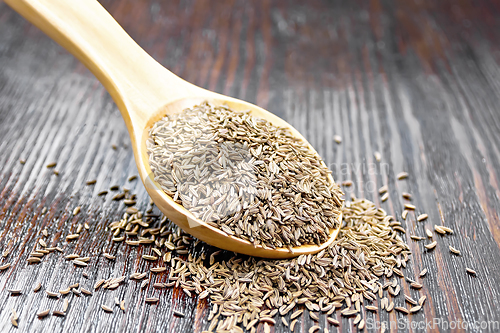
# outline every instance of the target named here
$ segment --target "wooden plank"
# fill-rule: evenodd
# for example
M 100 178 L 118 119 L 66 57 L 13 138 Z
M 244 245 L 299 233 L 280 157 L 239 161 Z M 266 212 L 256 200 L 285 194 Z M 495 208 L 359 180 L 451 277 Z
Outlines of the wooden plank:
M 456 230 L 453 236 L 437 237 L 438 247 L 428 254 L 421 243 L 408 240 L 414 254 L 404 274 L 413 278 L 424 268 L 429 269 L 421 292 L 428 297 L 423 311 L 409 317 L 413 322 L 426 323 L 438 317 L 442 326 L 435 326 L 427 331 L 459 331 L 443 325 L 460 322 L 493 324 L 500 321 L 500 249 L 499 207 L 500 147 L 498 107 L 500 103 L 499 6 L 494 1 L 431 2 L 390 1 L 352 2 L 308 1 L 186 1 L 151 2 L 143 1 L 102 1 L 105 7 L 143 47 L 165 66 L 195 84 L 256 103 L 284 118 L 306 136 L 332 169 L 335 179 L 355 182 L 347 191 L 374 201 L 398 217 L 403 209 L 402 191 L 411 193 L 418 213 L 429 213 L 429 219 L 418 223 L 412 214 L 402 223 L 408 234 L 425 235 L 425 229 L 440 223 Z M 177 288 L 154 292 L 160 299 L 159 305 L 144 305 L 144 297 L 153 293 L 153 288 L 142 294 L 134 281 L 111 292 L 97 291 L 90 297 L 71 296 L 67 317 L 36 318 L 36 313 L 46 308 L 59 309 L 63 301 L 48 298 L 42 293 L 78 282 L 89 289 L 98 279 L 144 271 L 150 266 L 139 259 L 143 249 L 112 245 L 105 226 L 120 217 L 124 205 L 111 200 L 112 194 L 98 198 L 97 193 L 114 185 L 130 187 L 142 209 L 148 205 L 148 197 L 140 181 L 126 181 L 136 171 L 123 119 L 105 91 L 86 69 L 61 48 L 1 3 L 0 8 L 0 223 L 0 249 L 12 251 L 0 264 L 10 262 L 13 266 L 0 273 L 0 332 L 131 331 L 183 332 L 207 330 L 208 302 L 188 297 Z M 46 226 L 51 244 L 59 244 L 66 253 L 78 252 L 92 257 L 89 268 L 76 268 L 57 254 L 52 254 L 39 265 L 28 265 L 26 259 Z M 78 240 L 66 244 L 64 236 L 86 221 L 91 229 Z M 126 301 L 127 312 L 103 313 L 100 304 L 112 305 L 115 296 Z M 405 316 L 383 312 L 364 315 L 366 319 L 389 323 Z M 306 332 L 314 323 L 306 313 L 294 330 Z M 342 325 L 329 331 L 353 331 L 352 319 L 340 318 Z M 390 199 L 382 203 L 376 189 L 387 183 Z M 13 307 L 19 314 L 19 329 L 12 328 L 9 318 Z M 24 294 L 10 298 L 7 288 L 21 287 Z M 118 258 L 112 262 L 102 257 L 103 247 Z M 460 258 L 449 253 L 448 244 L 461 250 Z M 400 182 L 394 175 L 407 170 L 409 178 Z M 404 283 L 403 292 L 415 298 L 417 293 Z M 59 176 L 45 166 L 56 160 Z M 464 273 L 466 266 L 477 270 L 477 278 Z M 274 332 L 290 331 L 279 320 Z M 44 286 L 39 294 L 30 291 L 39 281 Z M 378 325 L 367 325 L 366 332 L 380 332 Z M 172 310 L 183 310 L 185 318 L 173 317 Z M 72 217 L 74 207 L 82 206 L 81 214 Z M 341 135 L 342 144 L 333 142 L 333 135 Z M 374 152 L 381 152 L 382 161 L 375 161 Z M 84 185 L 90 179 L 97 179 L 96 185 Z M 327 321 L 320 315 L 320 326 L 325 327 Z M 493 325 L 481 331 L 495 331 Z M 399 295 L 397 305 L 405 301 Z

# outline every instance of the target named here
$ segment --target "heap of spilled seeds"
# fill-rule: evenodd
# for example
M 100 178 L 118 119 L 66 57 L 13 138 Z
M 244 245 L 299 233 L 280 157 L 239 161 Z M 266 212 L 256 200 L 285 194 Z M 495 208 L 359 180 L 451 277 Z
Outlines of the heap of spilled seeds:
M 338 228 L 338 217 L 342 204 L 342 192 L 329 176 L 329 171 L 319 156 L 311 150 L 305 141 L 295 138 L 287 128 L 275 126 L 268 121 L 251 116 L 248 112 L 237 112 L 224 106 L 217 107 L 204 103 L 177 114 L 167 116 L 154 124 L 149 133 L 150 137 L 147 142 L 149 161 L 155 179 L 166 193 L 200 219 L 230 235 L 234 235 L 258 245 L 272 248 L 293 247 L 305 244 L 321 244 L 327 240 L 331 229 Z
M 336 309 L 344 316 L 352 316 L 360 329 L 364 326 L 362 306 L 371 311 L 377 311 L 378 307 L 369 304 L 375 301 L 388 311 L 395 310 L 406 314 L 419 311 L 426 298 L 422 297 L 409 308 L 395 306 L 393 299 L 401 290 L 397 276 L 403 277 L 401 268 L 405 266 L 411 250 L 392 227 L 394 218 L 368 200 L 354 198 L 343 207 L 344 226 L 340 230 L 337 240 L 326 249 L 314 255 L 302 255 L 294 259 L 274 260 L 237 255 L 210 247 L 198 257 L 186 256 L 193 238 L 186 234 L 166 219 L 154 215 L 151 207 L 145 214 L 138 212 L 131 214 L 125 213 L 121 221 L 114 222 L 109 226 L 116 239 L 122 240 L 126 233 L 126 243 L 130 245 L 149 244 L 153 246 L 152 253 L 160 254 L 145 259 L 170 264 L 171 268 L 160 274 L 168 274 L 168 282 L 155 284 L 154 288 L 179 287 L 188 295 L 199 294 L 200 299 L 208 297 L 213 306 L 209 316 L 211 323 L 209 330 L 240 331 L 242 327 L 253 332 L 261 321 L 266 325 L 275 324 L 274 315 L 284 316 L 293 311 L 290 324 L 282 317 L 283 323 L 295 325 L 296 319 L 303 311 L 295 309 L 302 303 L 310 312 L 311 319 L 317 320 L 316 310 L 326 313 L 328 322 L 334 325 L 338 324 L 338 320 L 334 318 Z M 153 273 L 159 269 L 152 268 Z

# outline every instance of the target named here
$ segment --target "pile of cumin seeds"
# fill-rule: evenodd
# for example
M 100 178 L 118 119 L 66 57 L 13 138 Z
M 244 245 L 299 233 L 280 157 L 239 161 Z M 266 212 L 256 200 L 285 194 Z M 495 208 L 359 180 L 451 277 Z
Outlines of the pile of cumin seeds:
M 132 215 L 125 213 L 120 223 L 113 223 L 111 230 L 116 237 L 123 233 L 127 234 L 126 243 L 133 242 L 129 231 L 133 228 L 142 246 L 153 246 L 163 252 L 154 266 L 169 266 L 167 270 L 154 274 L 168 274 L 168 278 L 163 287 L 179 287 L 188 295 L 197 294 L 200 299 L 208 297 L 212 305 L 209 331 L 229 331 L 237 326 L 254 333 L 258 325 L 276 322 L 275 315 L 287 316 L 293 313 L 291 320 L 302 314 L 300 308 L 305 307 L 311 312 L 322 312 L 326 314 L 329 323 L 337 323 L 336 315 L 359 318 L 357 322 L 361 323 L 361 316 L 367 315 L 363 308 L 373 312 L 379 308 L 374 305 L 381 305 L 381 309 L 390 312 L 395 309 L 396 297 L 400 293 L 399 279 L 411 253 L 408 246 L 392 227 L 393 218 L 370 201 L 353 198 L 343 208 L 344 224 L 335 242 L 328 248 L 315 255 L 303 255 L 293 259 L 273 260 L 238 255 L 207 246 L 186 234 L 161 215 L 155 215 L 152 208 L 144 213 L 138 212 Z M 205 246 L 201 254 L 193 256 L 189 253 L 200 253 L 200 249 L 194 250 L 194 246 Z
M 338 218 L 343 202 L 341 189 L 329 176 L 330 172 L 319 156 L 311 151 L 307 143 L 294 137 L 288 129 L 276 126 L 266 120 L 255 117 L 246 112 L 237 112 L 225 106 L 216 107 L 205 102 L 174 115 L 169 115 L 154 124 L 149 133 L 147 144 L 150 165 L 155 179 L 166 193 L 200 219 L 226 233 L 249 241 L 253 244 L 271 248 L 295 247 L 305 244 L 321 244 L 327 240 L 330 230 L 338 227 Z

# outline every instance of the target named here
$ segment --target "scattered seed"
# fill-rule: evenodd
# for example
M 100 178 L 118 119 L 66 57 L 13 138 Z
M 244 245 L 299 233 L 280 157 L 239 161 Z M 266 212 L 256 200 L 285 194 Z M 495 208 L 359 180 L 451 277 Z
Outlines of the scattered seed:
M 80 261 L 76 259 L 72 261 L 75 266 L 86 267 L 88 266 L 88 264 L 82 261 Z
M 424 303 L 427 297 L 425 296 L 423 296 L 418 300 L 418 304 L 421 306 L 423 306 Z
M 135 175 L 131 176 L 128 178 L 129 183 L 130 182 L 134 180 L 137 179 L 137 176 Z
M 406 172 L 401 172 L 396 175 L 396 176 L 398 180 L 402 180 L 408 177 L 408 173 Z
M 407 295 L 404 296 L 406 301 L 411 304 L 413 305 L 417 305 L 418 304 L 417 301 L 414 300 L 414 299 Z
M 12 295 L 18 295 L 22 293 L 22 290 L 20 289 L 8 289 L 8 292 Z
M 74 254 L 67 255 L 66 254 L 65 259 L 71 260 L 81 257 L 77 254 L 73 253 Z
M 95 178 L 94 180 L 90 180 L 86 182 L 86 185 L 92 185 L 96 183 L 96 182 Z
M 453 232 L 454 231 L 450 228 L 445 226 L 441 226 L 441 229 L 448 233 L 452 234 Z
M 48 297 L 58 297 L 61 295 L 58 293 L 46 290 L 46 295 L 47 293 Z
M 65 312 L 67 311 L 69 304 L 69 302 L 67 298 L 65 298 L 63 302 L 63 304 L 62 311 Z
M 428 272 L 427 268 L 425 268 L 420 272 L 419 277 L 424 277 L 427 273 Z
M 304 310 L 300 309 L 300 310 L 295 311 L 291 316 L 290 318 L 292 319 L 292 320 L 296 318 L 302 314 Z
M 426 231 L 426 234 L 428 238 L 432 238 L 433 236 L 432 232 L 428 229 L 424 230 Z
M 402 213 L 401 217 L 402 217 L 403 220 L 406 220 L 408 212 L 409 211 L 405 209 Z
M 121 200 L 125 197 L 125 193 L 119 193 L 115 195 L 112 198 L 112 200 L 117 201 Z
M 310 327 L 308 331 L 309 333 L 313 333 L 318 331 L 320 328 L 321 327 L 317 325 L 313 325 L 315 326 Z
M 473 276 L 477 275 L 476 271 L 470 268 L 466 268 L 466 272 L 470 274 L 471 275 L 475 275 Z
M 106 305 L 102 304 L 101 307 L 105 312 L 112 313 L 113 311 L 114 310 Z
M 343 141 L 342 140 L 341 136 L 337 135 L 334 135 L 333 138 L 336 143 L 339 144 Z
M 462 253 L 459 250 L 450 245 L 449 248 L 450 252 L 457 255 L 459 255 Z
M 404 206 L 405 209 L 408 210 L 415 210 L 416 208 L 417 207 L 411 204 L 405 203 Z
M 50 309 L 48 309 L 37 313 L 37 316 L 39 319 L 44 317 L 48 315 L 50 313 Z
M 422 307 L 418 305 L 418 306 L 411 307 L 409 311 L 410 313 L 414 313 L 418 312 L 421 308 Z
M 381 153 L 377 151 L 374 153 L 374 157 L 377 162 L 380 162 L 382 157 Z
M 81 288 L 81 291 L 83 294 L 91 296 L 92 294 L 92 292 L 84 288 Z
M 53 162 L 46 165 L 47 168 L 52 168 L 56 166 L 58 164 L 55 162 Z
M 388 185 L 384 185 L 378 189 L 379 194 L 381 194 L 381 195 L 387 192 L 388 190 Z
M 410 313 L 409 310 L 403 307 L 398 307 L 400 306 L 394 308 L 395 310 L 407 315 L 408 314 Z
M 65 315 L 66 314 L 62 311 L 54 310 L 56 311 L 53 311 L 52 315 L 56 316 L 60 316 L 64 317 Z
M 431 250 L 435 248 L 437 244 L 437 241 L 433 241 L 433 242 L 424 246 L 426 249 Z
M 63 290 L 59 290 L 59 293 L 65 295 L 70 293 L 71 292 L 71 288 L 69 286 L 68 288 Z
M 11 265 L 11 263 L 6 263 L 0 266 L 0 271 L 2 271 L 8 269 Z
M 417 217 L 417 221 L 419 221 L 419 222 L 427 219 L 428 218 L 428 214 L 421 214 Z
M 76 215 L 80 212 L 81 208 L 82 207 L 78 206 L 73 210 L 73 215 Z
M 389 193 L 385 193 L 381 198 L 381 201 L 384 202 L 389 198 Z
M 146 260 L 154 261 L 158 259 L 158 257 L 157 256 L 149 255 L 142 255 L 142 258 Z
M 41 290 L 42 286 L 40 282 L 34 287 L 33 292 L 35 292 L 35 293 Z
M 12 313 L 12 314 L 10 318 L 11 322 L 12 325 L 16 327 L 18 327 L 18 323 L 17 321 L 19 317 L 17 313 L 13 307 L 11 311 Z
M 28 263 L 39 263 L 41 262 L 41 258 L 37 257 L 28 257 L 27 259 Z
M 411 200 L 412 199 L 412 195 L 410 193 L 404 192 L 403 191 L 402 196 L 403 198 L 407 200 Z
M 414 282 L 410 284 L 411 287 L 415 289 L 420 289 L 424 286 L 423 285 L 416 282 Z
M 116 257 L 112 255 L 111 255 L 108 253 L 104 253 L 103 256 L 108 259 L 111 260 L 112 260 L 116 259 Z
M 394 302 L 391 301 L 389 305 L 387 307 L 386 305 L 386 310 L 387 312 L 391 312 L 394 308 Z
M 166 271 L 166 267 L 153 267 L 155 268 L 151 268 L 150 271 L 154 273 L 157 273 Z
M 120 309 L 125 312 L 126 311 L 125 306 L 125 300 L 121 300 L 119 304 Z
M 150 298 L 146 298 L 145 301 L 147 303 L 157 303 L 159 300 L 159 298 L 153 297 L 148 297 Z
M 95 284 L 94 287 L 95 290 L 99 289 L 99 287 L 101 287 L 105 282 L 105 280 L 103 279 L 98 280 Z
M 105 190 L 104 191 L 100 191 L 97 195 L 99 196 L 103 196 L 107 194 L 109 192 Z
M 348 180 L 344 181 L 340 184 L 342 184 L 342 186 L 344 186 L 348 187 L 353 185 L 353 182 L 351 180 Z
M 78 239 L 76 238 L 79 238 L 79 234 L 71 234 L 67 236 L 66 237 L 66 241 Z

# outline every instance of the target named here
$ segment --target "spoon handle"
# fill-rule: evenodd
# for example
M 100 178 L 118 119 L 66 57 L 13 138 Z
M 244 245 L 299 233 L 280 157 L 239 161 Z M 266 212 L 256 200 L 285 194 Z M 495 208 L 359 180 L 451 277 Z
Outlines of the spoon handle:
M 141 48 L 123 29 L 105 9 L 96 0 L 5 0 L 6 3 L 70 52 L 84 64 L 100 81 L 110 94 L 119 108 L 131 133 L 142 130 L 151 112 L 156 111 L 173 100 L 187 96 L 194 86 L 181 79 L 163 67 Z

